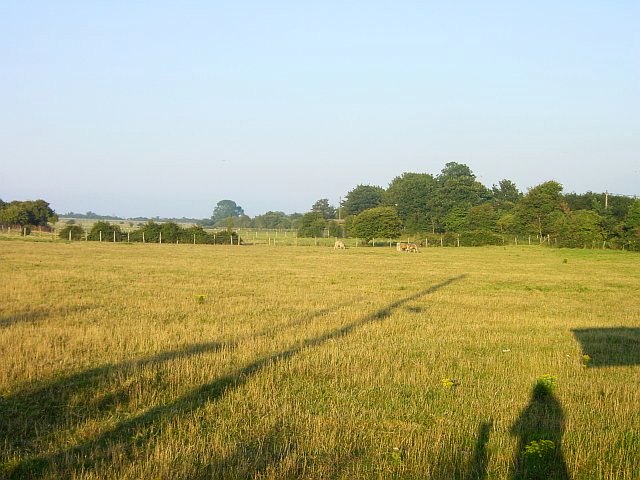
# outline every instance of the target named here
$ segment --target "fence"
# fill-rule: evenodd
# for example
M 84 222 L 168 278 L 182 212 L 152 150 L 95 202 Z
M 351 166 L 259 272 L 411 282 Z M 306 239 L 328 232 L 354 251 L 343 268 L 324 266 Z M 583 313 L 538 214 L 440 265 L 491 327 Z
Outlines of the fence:
M 458 234 L 449 232 L 444 234 L 409 235 L 401 238 L 375 238 L 368 242 L 355 238 L 341 238 L 347 248 L 385 247 L 395 248 L 397 242 L 415 243 L 422 248 L 466 247 L 479 246 L 540 246 L 558 248 L 566 247 L 572 248 L 640 251 L 640 240 L 626 240 L 619 238 L 604 239 L 598 238 L 584 240 L 578 244 L 566 240 L 559 236 L 515 235 L 505 235 L 488 232 Z M 225 229 L 207 229 L 206 233 L 212 237 L 213 241 L 208 240 L 196 234 L 183 235 L 169 239 L 160 232 L 157 236 L 149 238 L 137 228 L 123 232 L 101 232 L 94 241 L 108 243 L 190 244 L 201 245 L 205 244 L 226 245 L 260 245 L 272 247 L 294 246 L 307 247 L 333 247 L 336 237 L 298 237 L 294 230 L 273 230 L 239 229 L 230 237 Z M 56 230 L 47 231 L 13 226 L 9 227 L 0 225 L 0 234 L 4 236 L 17 237 L 29 237 L 35 240 L 92 241 L 87 232 L 83 233 L 80 237 L 59 239 Z

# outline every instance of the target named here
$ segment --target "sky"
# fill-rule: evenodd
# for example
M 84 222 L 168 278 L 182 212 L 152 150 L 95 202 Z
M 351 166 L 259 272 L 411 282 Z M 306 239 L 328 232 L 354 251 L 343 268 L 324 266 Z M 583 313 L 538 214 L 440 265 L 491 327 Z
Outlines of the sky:
M 127 217 L 146 216 L 207 218 L 219 200 L 232 199 L 251 217 L 269 211 L 306 212 L 317 199 L 328 198 L 333 206 L 359 183 L 385 187 L 402 172 L 439 173 L 447 162 L 464 163 L 489 187 L 506 177 L 523 190 L 551 179 L 562 183 L 566 192 L 606 191 L 630 195 L 640 195 L 640 1 L 512 1 L 324 1 L 320 2 L 231 0 L 205 1 L 0 1 L 0 196 L 4 201 L 43 198 L 59 213 L 91 211 Z

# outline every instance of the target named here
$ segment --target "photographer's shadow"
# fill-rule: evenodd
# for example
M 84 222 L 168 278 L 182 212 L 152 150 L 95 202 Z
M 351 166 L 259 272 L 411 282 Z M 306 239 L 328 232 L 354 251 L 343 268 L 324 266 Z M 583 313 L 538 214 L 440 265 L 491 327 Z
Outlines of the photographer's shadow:
M 512 427 L 511 434 L 519 438 L 512 476 L 512 480 L 569 480 L 569 476 L 564 459 L 561 442 L 564 431 L 564 412 L 550 385 L 539 380 L 533 388 L 530 401 Z

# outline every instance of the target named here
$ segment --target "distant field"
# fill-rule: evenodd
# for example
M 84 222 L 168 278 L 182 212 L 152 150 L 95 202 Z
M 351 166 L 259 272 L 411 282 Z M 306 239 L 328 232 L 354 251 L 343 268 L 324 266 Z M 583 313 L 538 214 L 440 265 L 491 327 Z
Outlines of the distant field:
M 639 479 L 640 473 L 640 255 L 620 251 L 547 249 L 539 247 L 433 248 L 416 255 L 383 248 L 282 247 L 32 242 L 17 239 L 0 244 L 0 478 L 166 479 L 247 478 L 371 479 L 534 478 L 547 468 L 573 479 Z M 534 382 L 544 375 L 552 375 L 557 390 L 540 400 L 532 397 Z

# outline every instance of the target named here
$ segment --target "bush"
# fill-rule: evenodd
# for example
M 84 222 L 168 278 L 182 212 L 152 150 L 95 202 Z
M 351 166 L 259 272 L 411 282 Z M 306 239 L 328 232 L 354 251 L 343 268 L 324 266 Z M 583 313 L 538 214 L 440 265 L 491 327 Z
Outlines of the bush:
M 91 229 L 88 235 L 88 240 L 99 241 L 101 237 L 103 241 L 114 241 L 114 233 L 116 241 L 122 241 L 122 233 L 120 227 L 117 225 L 113 225 L 103 221 L 99 221 L 94 224 Z
M 85 232 L 83 228 L 79 225 L 69 224 L 59 231 L 59 238 L 63 240 L 79 240 L 83 239 Z

